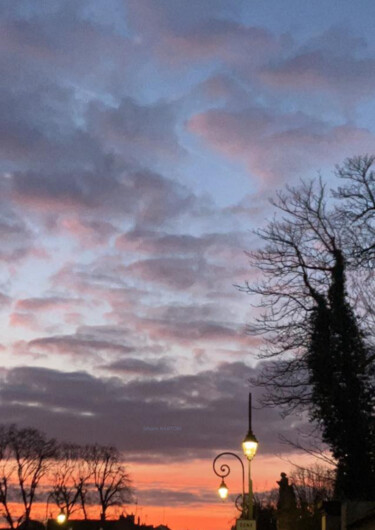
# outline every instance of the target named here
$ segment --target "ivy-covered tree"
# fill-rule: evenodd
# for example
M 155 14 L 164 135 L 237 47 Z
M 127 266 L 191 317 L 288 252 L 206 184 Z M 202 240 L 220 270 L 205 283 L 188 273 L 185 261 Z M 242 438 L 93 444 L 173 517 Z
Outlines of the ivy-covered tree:
M 359 324 L 349 303 L 345 288 L 344 261 L 342 254 L 338 252 L 327 300 L 322 300 L 313 311 L 311 322 L 311 335 L 308 347 L 307 363 L 310 375 L 309 380 L 312 390 L 312 400 L 311 407 L 312 419 L 317 421 L 321 427 L 323 438 L 330 448 L 337 463 L 336 493 L 347 498 L 375 499 L 375 422 L 374 413 L 375 401 L 368 361 L 368 353 Z
M 358 279 L 363 272 L 373 278 L 373 234 L 375 214 L 372 199 L 375 195 L 375 178 L 371 168 L 375 158 L 366 156 L 346 160 L 343 166 L 337 169 L 338 176 L 349 181 L 335 193 L 329 195 L 322 180 L 303 183 L 297 188 L 289 187 L 278 193 L 273 205 L 281 212 L 264 228 L 257 232 L 264 244 L 259 250 L 249 253 L 252 264 L 263 273 L 260 283 L 246 285 L 245 289 L 248 293 L 257 295 L 261 312 L 256 321 L 250 325 L 250 332 L 264 335 L 266 348 L 260 356 L 268 360 L 257 383 L 265 387 L 265 404 L 283 406 L 286 414 L 298 409 L 308 410 L 311 419 L 319 424 L 323 439 L 328 445 L 338 464 L 337 493 L 350 498 L 368 498 L 375 495 L 374 365 L 375 359 L 370 320 L 372 310 L 366 298 L 366 303 L 356 304 L 358 294 L 364 285 L 357 281 L 354 296 L 350 296 L 346 289 L 347 277 Z

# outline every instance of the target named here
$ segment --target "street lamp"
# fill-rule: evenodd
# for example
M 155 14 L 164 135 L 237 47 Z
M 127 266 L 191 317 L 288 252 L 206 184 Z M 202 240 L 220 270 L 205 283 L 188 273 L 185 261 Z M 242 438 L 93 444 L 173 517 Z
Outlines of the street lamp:
M 219 487 L 218 492 L 221 499 L 224 500 L 226 499 L 228 495 L 228 491 L 229 491 L 224 481 L 224 479 L 222 479 L 222 481 Z
M 248 482 L 249 480 L 248 489 L 249 487 L 248 512 L 248 518 L 253 521 L 253 491 L 251 475 L 251 462 L 255 455 L 257 451 L 258 446 L 258 442 L 252 430 L 252 396 L 249 392 L 249 403 L 248 407 L 249 419 L 249 426 L 248 431 L 242 443 L 243 452 L 246 457 L 248 461 Z
M 247 458 L 247 459 L 251 461 L 254 457 L 256 453 L 258 445 L 258 441 L 257 440 L 253 434 L 249 432 L 242 443 L 242 446 L 244 454 Z
M 56 520 L 59 525 L 63 525 L 66 521 L 67 520 L 67 516 L 63 508 L 62 507 L 59 513 L 56 518 Z
M 216 456 L 213 461 L 213 470 L 215 474 L 221 478 L 221 483 L 218 492 L 221 499 L 225 500 L 228 496 L 228 489 L 224 480 L 230 473 L 230 468 L 228 464 L 222 464 L 218 470 L 216 464 L 218 459 L 227 456 L 233 457 L 240 463 L 242 472 L 242 493 L 236 500 L 235 505 L 241 512 L 241 518 L 237 519 L 236 530 L 256 530 L 256 523 L 253 517 L 253 491 L 251 475 L 251 462 L 257 451 L 258 445 L 258 441 L 252 430 L 252 408 L 251 393 L 249 393 L 249 426 L 248 431 L 242 443 L 243 452 L 248 462 L 248 505 L 246 509 L 245 482 L 245 471 L 243 461 L 237 454 L 230 452 L 223 452 Z M 242 507 L 238 505 L 237 499 L 242 496 Z

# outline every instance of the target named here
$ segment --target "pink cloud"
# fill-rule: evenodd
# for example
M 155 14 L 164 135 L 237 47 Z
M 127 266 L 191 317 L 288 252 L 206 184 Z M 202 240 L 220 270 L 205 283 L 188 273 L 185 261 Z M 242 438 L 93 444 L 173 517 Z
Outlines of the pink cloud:
M 37 319 L 33 314 L 27 313 L 20 313 L 14 312 L 9 315 L 9 325 L 12 327 L 22 327 L 27 328 L 31 330 L 35 330 L 38 326 Z
M 74 325 L 78 326 L 83 324 L 84 318 L 82 315 L 82 314 L 75 312 L 69 312 L 64 315 L 64 320 L 67 324 Z
M 225 63 L 235 66 L 246 66 L 251 68 L 258 64 L 264 57 L 277 50 L 279 46 L 276 38 L 264 28 L 254 27 L 248 27 L 236 22 L 211 19 L 184 33 L 165 33 L 160 44 L 161 57 L 166 57 L 177 65 L 176 56 L 187 57 L 192 61 L 202 61 L 216 58 Z
M 348 124 L 337 126 L 311 119 L 301 113 L 289 114 L 273 114 L 267 110 L 253 108 L 241 112 L 231 112 L 219 110 L 208 111 L 194 116 L 187 123 L 188 130 L 201 137 L 211 146 L 226 156 L 245 163 L 254 177 L 273 183 L 305 174 L 313 168 L 316 170 L 320 164 L 332 165 L 338 161 L 355 153 L 373 150 L 375 137 L 369 130 Z
M 59 224 L 59 227 L 62 231 L 72 235 L 80 241 L 81 246 L 87 248 L 91 248 L 102 245 L 108 245 L 109 240 L 117 231 L 115 227 L 109 222 L 92 219 L 85 219 L 78 216 L 67 215 L 62 218 Z

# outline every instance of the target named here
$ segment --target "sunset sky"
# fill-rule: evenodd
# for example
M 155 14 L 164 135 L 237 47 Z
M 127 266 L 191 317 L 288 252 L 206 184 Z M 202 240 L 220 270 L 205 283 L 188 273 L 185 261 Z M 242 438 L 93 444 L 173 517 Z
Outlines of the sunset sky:
M 252 231 L 273 214 L 268 200 L 279 187 L 321 174 L 332 182 L 334 165 L 349 156 L 375 151 L 375 2 L 371 0 L 70 0 L 9 0 L 0 3 L 1 21 L 0 224 L 1 420 L 35 427 L 60 440 L 114 444 L 124 452 L 137 491 L 138 511 L 147 523 L 167 523 L 175 530 L 227 530 L 235 513 L 232 503 L 220 504 L 214 491 L 218 484 L 210 463 L 219 450 L 238 450 L 247 429 L 248 379 L 260 369 L 256 362 L 261 339 L 245 334 L 252 314 L 251 299 L 233 286 L 255 278 L 244 252 L 259 245 Z M 290 437 L 306 424 L 306 417 L 281 417 L 278 410 L 255 410 L 253 426 L 261 447 L 253 465 L 255 490 L 273 489 L 281 471 L 291 469 L 285 460 L 302 458 L 280 443 L 279 435 Z M 228 486 L 238 492 L 240 480 L 234 465 Z M 255 408 L 261 390 L 252 389 Z

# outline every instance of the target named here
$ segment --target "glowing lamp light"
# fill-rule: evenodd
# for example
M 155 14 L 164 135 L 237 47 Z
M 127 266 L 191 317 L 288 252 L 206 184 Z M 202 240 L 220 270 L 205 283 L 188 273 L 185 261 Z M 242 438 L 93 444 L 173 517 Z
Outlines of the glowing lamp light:
M 67 517 L 63 509 L 62 508 L 60 512 L 57 516 L 56 519 L 57 523 L 61 525 L 65 523 L 67 518 Z
M 251 461 L 254 457 L 257 451 L 258 446 L 258 442 L 254 434 L 250 431 L 249 431 L 246 436 L 242 443 L 243 452 L 247 459 Z
M 228 496 L 228 489 L 224 481 L 224 479 L 222 479 L 222 481 L 218 490 L 219 495 L 222 500 L 225 500 Z

